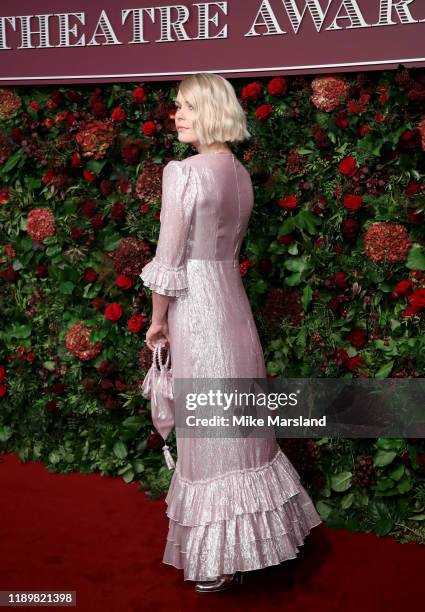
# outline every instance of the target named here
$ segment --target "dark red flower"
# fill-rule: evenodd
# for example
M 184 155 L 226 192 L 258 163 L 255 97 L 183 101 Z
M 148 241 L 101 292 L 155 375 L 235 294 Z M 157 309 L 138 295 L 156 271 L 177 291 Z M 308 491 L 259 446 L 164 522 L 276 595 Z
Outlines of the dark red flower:
M 397 283 L 392 292 L 392 296 L 395 300 L 396 299 L 401 296 L 405 297 L 409 295 L 411 293 L 413 286 L 414 286 L 412 281 L 408 280 L 402 280 Z
M 141 315 L 133 315 L 127 322 L 129 328 L 131 332 L 136 333 L 138 333 L 142 328 L 144 324 L 145 318 Z
M 111 119 L 116 122 L 121 123 L 125 121 L 127 116 L 125 110 L 120 107 L 115 107 L 112 111 L 111 115 Z
M 346 209 L 351 211 L 355 211 L 361 208 L 362 206 L 362 196 L 358 195 L 348 194 L 344 196 L 344 205 Z
M 156 130 L 156 125 L 154 121 L 147 121 L 142 124 L 141 129 L 141 130 L 145 136 L 153 136 L 156 134 L 157 128 Z
M 360 355 L 356 355 L 355 357 L 349 358 L 346 364 L 349 370 L 352 371 L 356 371 L 363 362 L 363 357 Z
M 409 305 L 417 311 L 417 312 L 425 308 L 425 288 L 418 288 L 411 293 L 408 298 Z
M 347 156 L 347 157 L 340 161 L 339 164 L 339 171 L 343 174 L 350 177 L 354 174 L 357 169 L 357 162 L 355 158 L 351 156 Z
M 252 82 L 245 86 L 242 90 L 241 96 L 243 100 L 254 100 L 258 98 L 262 95 L 262 84 L 259 82 Z
M 116 286 L 122 289 L 127 290 L 131 288 L 133 284 L 133 282 L 131 278 L 123 274 L 120 274 L 115 280 L 115 282 Z
M 89 218 L 93 217 L 96 211 L 96 203 L 92 200 L 86 200 L 84 202 L 81 210 L 84 217 Z
M 126 215 L 126 209 L 125 205 L 121 202 L 115 202 L 112 207 L 110 216 L 112 220 L 117 221 L 124 220 Z
M 348 340 L 353 347 L 360 349 L 364 347 L 366 342 L 366 333 L 364 329 L 359 327 L 355 327 L 348 335 Z
M 257 120 L 261 122 L 266 120 L 272 113 L 274 107 L 270 104 L 263 104 L 256 109 L 255 114 Z
M 290 245 L 295 239 L 295 238 L 294 234 L 290 233 L 284 235 L 282 235 L 277 238 L 278 242 L 285 245 Z
M 73 227 L 71 230 L 71 237 L 74 241 L 78 242 L 82 239 L 84 235 L 84 231 L 80 228 L 76 227 Z
M 296 208 L 298 202 L 297 201 L 297 196 L 288 194 L 278 201 L 278 205 L 282 207 L 283 209 L 290 210 Z
M 106 306 L 104 313 L 105 317 L 110 321 L 115 322 L 119 320 L 122 316 L 123 312 L 123 309 L 121 305 L 117 303 L 111 303 Z
M 84 272 L 83 277 L 86 282 L 91 283 L 96 281 L 98 277 L 98 275 L 96 271 L 91 267 L 84 269 Z
M 360 226 L 359 222 L 353 218 L 348 219 L 344 219 L 342 223 L 342 231 L 345 237 L 349 240 L 355 239 L 358 233 Z
M 137 87 L 133 90 L 132 95 L 133 101 L 137 103 L 141 103 L 145 102 L 148 98 L 148 97 L 145 91 L 142 87 Z
M 281 77 L 276 77 L 271 79 L 267 86 L 268 92 L 272 95 L 277 96 L 281 96 L 286 92 L 287 88 L 287 82 L 285 78 Z
M 102 229 L 105 225 L 106 221 L 104 217 L 99 213 L 95 213 L 97 214 L 94 214 L 91 220 L 92 227 L 95 229 Z

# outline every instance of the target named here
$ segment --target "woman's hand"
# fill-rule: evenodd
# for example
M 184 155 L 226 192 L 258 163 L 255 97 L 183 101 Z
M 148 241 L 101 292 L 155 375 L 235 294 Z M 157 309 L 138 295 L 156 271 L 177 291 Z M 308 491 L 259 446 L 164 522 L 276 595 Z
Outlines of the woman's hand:
M 149 348 L 153 351 L 159 339 L 164 338 L 163 345 L 167 349 L 169 345 L 169 334 L 168 321 L 164 320 L 163 322 L 152 322 L 146 334 L 146 343 Z

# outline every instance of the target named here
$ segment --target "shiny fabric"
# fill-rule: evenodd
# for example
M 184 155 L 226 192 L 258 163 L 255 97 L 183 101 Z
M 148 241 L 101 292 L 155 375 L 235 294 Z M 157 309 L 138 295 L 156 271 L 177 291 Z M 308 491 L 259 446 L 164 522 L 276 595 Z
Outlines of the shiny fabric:
M 232 154 L 209 153 L 195 155 L 182 161 L 170 161 L 164 169 L 160 233 L 155 257 L 142 270 L 141 277 L 145 285 L 158 293 L 175 297 L 169 304 L 168 315 L 171 361 L 174 378 L 266 378 L 266 372 L 263 353 L 251 308 L 241 278 L 238 258 L 251 213 L 254 199 L 251 178 L 243 164 Z M 177 462 L 166 498 L 169 529 L 162 562 L 183 570 L 185 580 L 210 580 L 222 574 L 263 568 L 296 557 L 300 546 L 312 528 L 322 522 L 296 471 L 273 437 L 255 438 L 217 438 L 183 437 L 177 435 Z

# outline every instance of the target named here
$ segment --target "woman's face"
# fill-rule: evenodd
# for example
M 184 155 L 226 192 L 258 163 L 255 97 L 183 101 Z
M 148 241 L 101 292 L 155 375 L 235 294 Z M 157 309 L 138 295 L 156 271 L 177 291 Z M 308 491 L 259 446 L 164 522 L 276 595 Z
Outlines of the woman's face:
M 183 97 L 179 90 L 175 103 L 176 104 L 175 123 L 178 136 L 180 142 L 190 144 L 197 147 L 198 142 L 196 133 L 193 128 L 193 122 L 195 118 L 195 112 L 191 104 L 183 98 Z

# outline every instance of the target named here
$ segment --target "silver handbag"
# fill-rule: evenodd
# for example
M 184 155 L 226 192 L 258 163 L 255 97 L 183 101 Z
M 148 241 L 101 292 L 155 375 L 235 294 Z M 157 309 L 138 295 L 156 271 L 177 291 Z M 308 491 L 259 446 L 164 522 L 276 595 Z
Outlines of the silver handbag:
M 160 339 L 156 344 L 153 353 L 153 357 L 152 364 L 143 381 L 141 389 L 143 397 L 151 400 L 151 414 L 154 427 L 165 441 L 175 426 L 173 385 L 172 372 L 172 368 L 170 365 L 170 352 L 167 348 L 167 355 L 165 363 L 162 362 L 161 354 L 162 342 Z M 175 468 L 175 464 L 167 444 L 162 447 L 166 464 L 170 470 Z

